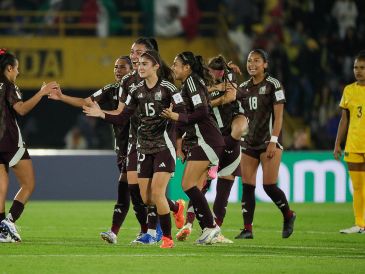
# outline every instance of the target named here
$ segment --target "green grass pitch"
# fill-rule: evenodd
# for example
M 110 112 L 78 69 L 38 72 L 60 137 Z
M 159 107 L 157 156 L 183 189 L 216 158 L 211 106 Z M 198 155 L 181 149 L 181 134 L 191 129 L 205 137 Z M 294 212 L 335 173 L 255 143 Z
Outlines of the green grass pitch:
M 135 238 L 138 228 L 133 212 L 130 212 L 120 233 L 117 245 L 108 245 L 99 238 L 99 233 L 109 228 L 113 205 L 113 201 L 91 202 L 87 201 L 69 202 L 47 202 L 31 201 L 18 223 L 21 228 L 22 243 L 0 244 L 0 273 L 175 273 L 321 273 L 364 273 L 365 265 L 365 234 L 343 235 L 338 233 L 339 229 L 351 226 L 353 221 L 351 204 L 311 204 L 292 204 L 292 208 L 298 213 L 294 234 L 288 239 L 281 239 L 282 216 L 274 205 L 269 203 L 257 203 L 256 210 L 253 240 L 234 240 L 243 224 L 239 204 L 229 204 L 225 221 L 222 230 L 225 236 L 233 240 L 235 244 L 204 246 L 196 246 L 193 241 L 200 235 L 197 222 L 191 238 L 186 242 L 176 242 L 175 249 L 163 250 L 157 246 L 130 246 L 129 242 Z M 172 234 L 177 234 L 175 227 Z

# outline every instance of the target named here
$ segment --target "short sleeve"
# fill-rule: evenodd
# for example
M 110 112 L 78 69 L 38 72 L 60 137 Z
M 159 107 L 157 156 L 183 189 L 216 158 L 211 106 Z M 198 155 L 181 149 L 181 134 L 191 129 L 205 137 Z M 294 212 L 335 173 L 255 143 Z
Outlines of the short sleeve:
M 204 84 L 197 79 L 193 78 L 192 76 L 188 77 L 186 81 L 186 85 L 188 92 L 187 92 L 189 97 L 190 97 L 192 104 L 194 108 L 195 109 L 202 106 L 208 106 L 208 103 L 206 95 L 207 95 L 207 89 Z
M 22 94 L 17 86 L 13 84 L 12 83 L 9 87 L 7 95 L 7 99 L 10 105 L 12 106 L 16 103 L 22 101 Z
M 339 106 L 344 109 L 348 109 L 348 94 L 347 90 L 349 89 L 345 88 L 343 92 Z

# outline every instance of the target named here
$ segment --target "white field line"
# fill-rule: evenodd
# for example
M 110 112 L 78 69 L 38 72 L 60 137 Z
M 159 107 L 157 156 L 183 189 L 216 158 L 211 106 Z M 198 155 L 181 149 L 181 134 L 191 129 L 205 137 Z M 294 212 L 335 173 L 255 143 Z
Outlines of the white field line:
M 243 248 L 256 248 L 271 249 L 275 249 L 279 250 L 281 249 L 304 250 L 333 250 L 355 252 L 353 251 L 360 252 L 364 252 L 364 249 L 361 247 L 336 247 L 314 246 L 293 246 L 263 245 L 247 244 L 243 244 Z M 74 246 L 78 246 L 82 245 L 87 248 L 88 244 L 86 244 L 64 241 L 66 242 L 54 241 L 46 241 L 44 242 L 32 242 L 14 243 L 17 244 L 22 244 L 29 245 L 29 244 L 37 246 L 38 245 L 53 245 Z M 197 245 L 192 242 L 191 245 L 193 248 L 194 246 L 198 248 L 203 247 L 213 247 L 211 248 L 220 247 L 238 247 L 234 244 L 225 244 L 203 245 Z M 157 246 L 156 244 L 152 245 L 137 245 L 123 244 L 114 245 L 112 246 L 119 247 L 123 248 L 127 247 L 134 248 L 143 248 Z M 235 244 L 236 243 L 243 243 L 243 240 L 236 240 Z M 90 243 L 90 247 L 94 246 L 94 243 Z M 9 243 L 5 245 L 10 245 Z M 229 256 L 231 255 L 226 255 Z
M 0 257 L 9 258 L 18 258 L 20 257 L 25 258 L 27 257 L 32 258 L 55 257 L 67 257 L 83 257 L 90 258 L 109 257 L 113 258 L 124 257 L 128 258 L 129 257 L 203 257 L 205 258 L 210 257 L 214 258 L 219 257 L 251 257 L 282 258 L 319 258 L 317 259 L 326 258 L 351 259 L 365 259 L 365 255 L 333 255 L 335 256 L 327 255 L 294 255 L 272 254 L 217 254 L 208 254 L 204 253 L 200 254 L 192 253 L 182 253 L 180 254 L 42 254 L 38 255 L 32 254 L 12 254 L 0 255 Z

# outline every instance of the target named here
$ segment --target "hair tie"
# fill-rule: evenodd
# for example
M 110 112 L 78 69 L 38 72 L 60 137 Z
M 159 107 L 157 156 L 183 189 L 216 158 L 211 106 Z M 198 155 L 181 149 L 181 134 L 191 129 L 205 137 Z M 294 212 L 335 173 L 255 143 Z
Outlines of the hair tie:
M 6 54 L 7 50 L 6 52 L 6 49 L 0 49 L 0 55 Z

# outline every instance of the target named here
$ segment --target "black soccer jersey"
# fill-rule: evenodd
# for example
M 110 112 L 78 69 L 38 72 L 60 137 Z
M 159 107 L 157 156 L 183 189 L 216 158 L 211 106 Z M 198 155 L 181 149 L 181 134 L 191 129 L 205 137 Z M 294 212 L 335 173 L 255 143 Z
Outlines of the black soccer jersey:
M 272 130 L 275 117 L 274 116 L 274 104 L 281 104 L 285 103 L 285 94 L 281 83 L 276 79 L 267 74 L 263 81 L 255 85 L 251 79 L 241 84 L 238 96 L 237 97 L 245 114 L 249 121 L 249 132 L 242 140 L 242 148 L 265 149 L 271 137 Z M 279 135 L 279 140 L 282 138 Z
M 198 145 L 203 145 L 207 144 L 211 147 L 224 146 L 224 141 L 216 123 L 212 115 L 212 110 L 210 106 L 210 101 L 208 91 L 203 80 L 198 76 L 192 73 L 184 82 L 181 88 L 181 95 L 184 101 L 186 108 L 186 114 L 179 114 L 179 122 L 185 124 L 184 131 L 185 129 L 184 146 L 191 147 Z
M 13 109 L 13 105 L 18 102 L 22 100 L 22 95 L 18 87 L 4 78 L 0 78 L 0 151 L 17 151 L 19 147 L 24 147 L 24 144 L 20 130 L 17 123 L 16 114 L 15 110 Z
M 169 108 L 171 103 L 183 107 L 183 100 L 177 89 L 172 83 L 160 79 L 152 89 L 148 88 L 144 80 L 132 89 L 130 91 L 125 103 L 126 105 L 123 111 L 120 115 L 116 116 L 106 114 L 105 119 L 110 122 L 118 124 L 122 124 L 132 115 L 137 111 L 140 122 L 137 133 L 137 149 L 140 153 L 147 154 L 151 154 L 159 152 L 168 148 L 174 151 L 176 135 L 175 137 L 174 123 L 160 116 L 161 112 L 166 108 Z
M 234 102 L 213 107 L 212 108 L 214 117 L 221 132 L 223 136 L 226 136 L 231 134 L 231 125 L 234 117 L 239 114 L 239 106 L 237 101 L 232 101 Z M 224 92 L 216 90 L 217 91 L 210 92 L 209 95 L 211 100 L 214 100 L 219 98 L 224 95 Z
M 143 80 L 139 75 L 136 69 L 126 75 L 122 78 L 119 90 L 119 100 L 123 103 L 125 103 L 129 93 L 135 86 Z M 139 120 L 138 109 L 135 113 L 130 119 L 129 138 L 128 142 L 135 145 L 137 141 L 137 132 L 139 124 Z
M 91 96 L 92 100 L 98 102 L 101 108 L 105 110 L 114 110 L 118 108 L 119 102 L 119 96 L 120 82 L 107 85 L 93 94 Z M 117 126 L 113 125 L 113 128 L 115 140 L 115 150 L 124 155 L 127 153 L 128 140 L 129 132 L 129 123 L 124 126 Z

